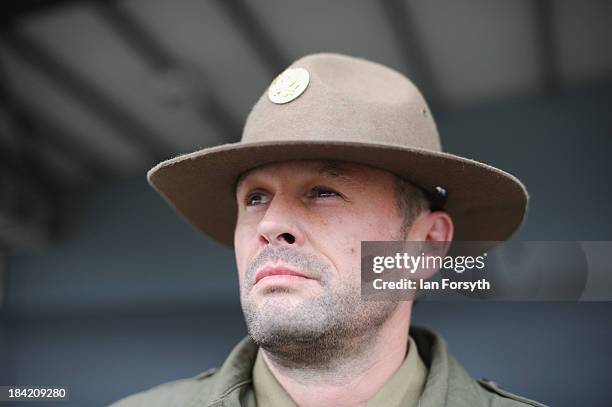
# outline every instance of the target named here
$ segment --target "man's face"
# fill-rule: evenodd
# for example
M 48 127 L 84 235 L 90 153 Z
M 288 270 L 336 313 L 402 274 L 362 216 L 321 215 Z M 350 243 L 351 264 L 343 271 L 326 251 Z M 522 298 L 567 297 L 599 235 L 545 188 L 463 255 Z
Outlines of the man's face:
M 360 301 L 360 241 L 365 240 L 402 240 L 403 216 L 397 207 L 394 176 L 388 172 L 354 164 L 317 161 L 290 161 L 268 165 L 252 170 L 237 185 L 238 216 L 235 232 L 235 250 L 240 282 L 241 302 L 250 334 L 260 345 L 272 347 L 293 341 L 309 341 L 325 338 L 332 340 L 342 337 L 358 335 L 369 328 L 378 328 L 389 316 L 398 304 Z

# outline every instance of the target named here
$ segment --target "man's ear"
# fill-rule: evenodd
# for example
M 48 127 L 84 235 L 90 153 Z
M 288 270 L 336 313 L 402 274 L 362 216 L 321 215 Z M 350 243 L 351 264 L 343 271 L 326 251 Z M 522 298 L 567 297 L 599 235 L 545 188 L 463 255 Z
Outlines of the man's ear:
M 454 225 L 451 217 L 445 211 L 433 211 L 435 212 L 426 211 L 417 216 L 413 222 L 407 233 L 406 240 L 411 241 L 450 241 L 453 239 L 454 231 Z
M 430 256 L 438 256 L 442 257 L 446 256 L 448 250 L 453 237 L 454 229 L 454 225 L 452 219 L 446 212 L 440 211 L 427 211 L 420 214 L 413 222 L 407 233 L 407 241 L 412 242 L 420 242 L 423 244 L 416 249 L 417 246 L 409 244 L 410 250 L 415 251 L 415 255 L 425 252 Z M 412 274 L 411 278 L 415 280 L 427 280 L 440 270 L 436 267 L 428 267 L 420 267 L 418 271 Z M 443 242 L 441 244 L 433 242 Z

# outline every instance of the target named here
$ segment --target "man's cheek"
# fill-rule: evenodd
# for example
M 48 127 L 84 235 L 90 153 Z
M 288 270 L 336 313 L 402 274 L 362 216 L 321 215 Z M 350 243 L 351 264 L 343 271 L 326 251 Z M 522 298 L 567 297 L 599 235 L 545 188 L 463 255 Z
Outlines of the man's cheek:
M 235 246 L 234 244 L 236 264 L 240 281 L 244 278 L 249 265 L 248 253 L 248 248 L 245 242 L 238 237 L 235 240 Z
M 248 265 L 246 259 L 240 256 L 236 256 L 237 270 L 237 274 L 239 285 L 241 289 L 245 288 L 247 284 L 246 279 L 246 275 L 248 267 Z

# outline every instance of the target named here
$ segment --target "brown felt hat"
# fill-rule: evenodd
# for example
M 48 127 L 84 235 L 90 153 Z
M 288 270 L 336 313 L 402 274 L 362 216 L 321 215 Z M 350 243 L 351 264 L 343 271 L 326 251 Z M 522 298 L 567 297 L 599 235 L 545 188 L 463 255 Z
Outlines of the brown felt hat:
M 162 162 L 148 172 L 149 183 L 180 213 L 201 231 L 221 243 L 232 246 L 237 212 L 234 189 L 238 177 L 247 170 L 273 162 L 308 159 L 348 161 L 390 171 L 432 193 L 441 187 L 448 193 L 444 208 L 455 222 L 455 240 L 501 241 L 507 239 L 520 225 L 526 212 L 528 197 L 526 189 L 517 178 L 499 169 L 476 161 L 442 152 L 436 126 L 425 100 L 413 83 L 403 75 L 385 66 L 362 59 L 336 54 L 313 54 L 299 59 L 274 80 L 255 105 L 247 118 L 240 142 L 207 148 Z

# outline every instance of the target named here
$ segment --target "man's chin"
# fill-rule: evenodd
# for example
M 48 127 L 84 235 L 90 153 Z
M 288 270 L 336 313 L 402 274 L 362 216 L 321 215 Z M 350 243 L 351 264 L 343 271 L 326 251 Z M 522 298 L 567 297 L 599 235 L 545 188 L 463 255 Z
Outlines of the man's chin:
M 320 334 L 329 324 L 329 316 L 327 308 L 319 302 L 303 298 L 293 293 L 275 294 L 257 298 L 247 306 L 248 310 L 243 310 L 250 330 L 255 331 L 264 336 L 291 335 L 299 336 L 303 334 L 308 336 L 313 333 Z
M 278 303 L 282 304 L 286 307 L 289 305 L 300 306 L 308 302 L 317 301 L 317 292 L 313 289 L 308 290 L 300 288 L 290 287 L 279 285 L 257 288 L 252 291 L 250 295 L 252 302 L 259 306 L 269 303 L 272 304 Z
M 270 350 L 294 349 L 317 340 L 326 334 L 328 330 L 325 323 L 321 324 L 322 321 L 313 322 L 303 315 L 285 315 L 276 313 L 275 315 L 266 314 L 258 316 L 256 323 L 249 326 L 249 333 L 256 344 Z
M 253 301 L 259 315 L 274 315 L 280 318 L 286 318 L 304 313 L 311 301 L 299 293 L 293 292 L 277 291 L 269 293 L 262 293 L 256 296 Z

